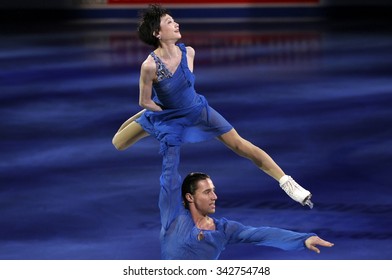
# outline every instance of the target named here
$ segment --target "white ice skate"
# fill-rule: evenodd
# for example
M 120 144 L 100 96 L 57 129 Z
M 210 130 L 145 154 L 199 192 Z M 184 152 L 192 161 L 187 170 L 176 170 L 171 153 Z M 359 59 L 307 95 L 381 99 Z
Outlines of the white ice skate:
M 291 176 L 285 175 L 279 180 L 279 184 L 282 189 L 294 200 L 298 202 L 303 206 L 307 205 L 308 206 L 312 209 L 313 208 L 313 204 L 310 199 L 312 195 L 310 192 L 302 187 L 296 182 L 294 180 Z

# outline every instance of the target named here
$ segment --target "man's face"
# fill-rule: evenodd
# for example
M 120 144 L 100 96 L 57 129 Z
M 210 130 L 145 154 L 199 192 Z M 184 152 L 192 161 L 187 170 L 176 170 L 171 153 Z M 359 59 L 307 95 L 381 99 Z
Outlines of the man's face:
M 215 193 L 215 187 L 212 181 L 208 178 L 204 180 L 200 180 L 197 184 L 197 188 L 194 195 L 193 196 L 193 202 L 196 209 L 200 214 L 204 215 L 211 214 L 215 213 L 215 201 L 217 200 L 217 196 Z

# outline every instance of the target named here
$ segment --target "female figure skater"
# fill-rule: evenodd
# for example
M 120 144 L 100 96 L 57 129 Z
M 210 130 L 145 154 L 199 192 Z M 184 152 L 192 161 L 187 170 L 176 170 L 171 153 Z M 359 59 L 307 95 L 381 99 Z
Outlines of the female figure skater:
M 266 152 L 241 137 L 228 121 L 223 118 L 219 113 L 209 106 L 206 99 L 195 91 L 194 84 L 195 78 L 193 74 L 193 67 L 195 52 L 193 48 L 177 42 L 181 37 L 179 27 L 167 10 L 158 5 L 150 5 L 148 9 L 144 11 L 138 30 L 139 38 L 148 45 L 152 45 L 155 49 L 142 64 L 141 69 L 139 87 L 139 103 L 144 109 L 123 123 L 113 139 L 113 145 L 119 150 L 124 150 L 148 135 L 153 135 L 161 144 L 161 153 L 169 146 L 178 146 L 184 143 L 192 143 L 204 141 L 213 138 L 217 138 L 237 154 L 250 160 L 263 171 L 278 181 L 282 189 L 294 200 L 303 205 L 307 205 L 312 209 L 311 193 L 298 184 L 280 168 Z

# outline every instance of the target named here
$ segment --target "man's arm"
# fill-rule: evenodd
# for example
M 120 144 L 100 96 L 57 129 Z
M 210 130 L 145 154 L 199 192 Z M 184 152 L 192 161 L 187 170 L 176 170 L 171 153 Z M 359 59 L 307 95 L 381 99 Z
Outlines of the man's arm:
M 233 221 L 227 221 L 227 225 L 225 231 L 228 237 L 228 243 L 252 243 L 257 245 L 274 247 L 279 248 L 285 250 L 301 250 L 306 248 L 305 241 L 310 237 L 316 235 L 312 233 L 301 233 L 283 229 L 272 227 L 257 227 L 245 226 L 240 223 Z
M 161 223 L 163 228 L 167 229 L 175 218 L 179 215 L 182 206 L 181 203 L 181 177 L 178 170 L 180 159 L 180 146 L 167 146 L 165 150 L 162 153 L 163 157 L 162 168 L 162 173 L 160 177 L 160 187 L 159 204 L 161 219 Z
M 308 249 L 317 253 L 320 253 L 320 251 L 317 247 L 317 246 L 330 247 L 334 246 L 334 244 L 325 240 L 324 240 L 317 236 L 312 236 L 305 240 L 305 245 Z

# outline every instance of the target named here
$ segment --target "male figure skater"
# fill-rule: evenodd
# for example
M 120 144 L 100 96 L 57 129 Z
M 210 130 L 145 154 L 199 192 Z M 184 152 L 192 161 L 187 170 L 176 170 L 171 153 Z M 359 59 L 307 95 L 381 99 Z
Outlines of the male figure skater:
M 181 187 L 181 177 L 178 171 L 180 156 L 180 146 L 168 146 L 163 155 L 162 173 L 160 179 L 161 187 L 160 191 L 159 204 L 162 226 L 160 235 L 162 259 L 217 259 L 228 244 L 243 243 L 252 243 L 258 245 L 277 247 L 286 250 L 300 250 L 306 248 L 319 253 L 317 246 L 331 247 L 333 244 L 320 238 L 312 233 L 300 233 L 278 228 L 266 227 L 256 227 L 246 226 L 238 222 L 220 218 L 213 218 L 208 215 L 215 213 L 215 202 L 217 198 L 214 185 L 210 177 L 203 173 L 191 173 L 184 180 Z

